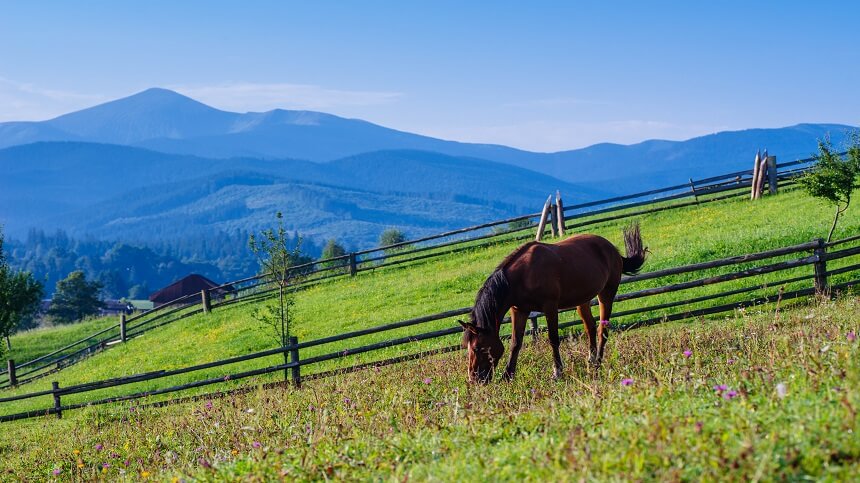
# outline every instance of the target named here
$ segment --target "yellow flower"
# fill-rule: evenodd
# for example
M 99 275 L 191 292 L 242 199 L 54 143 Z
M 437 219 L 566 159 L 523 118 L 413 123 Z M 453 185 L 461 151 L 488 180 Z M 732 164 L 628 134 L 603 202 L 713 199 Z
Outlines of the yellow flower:
M 234 449 L 230 452 L 234 455 L 237 455 L 238 453 L 239 452 L 235 449 Z
M 141 477 L 146 478 L 150 476 L 150 472 L 148 471 L 142 471 L 140 474 Z
M 174 476 L 171 481 L 173 483 L 179 483 L 179 477 L 176 477 Z
M 80 450 L 76 449 L 74 451 L 73 449 L 73 454 L 77 455 L 80 454 Z
M 82 463 L 78 463 L 77 466 L 79 469 L 84 467 L 84 464 Z

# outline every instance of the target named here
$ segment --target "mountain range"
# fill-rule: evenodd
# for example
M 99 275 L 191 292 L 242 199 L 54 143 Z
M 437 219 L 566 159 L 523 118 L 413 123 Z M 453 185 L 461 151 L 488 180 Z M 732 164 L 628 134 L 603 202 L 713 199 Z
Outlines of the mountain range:
M 781 128 L 723 132 L 684 141 L 653 140 L 631 145 L 600 144 L 581 149 L 551 153 L 530 152 L 500 145 L 464 143 L 437 139 L 319 112 L 280 110 L 240 113 L 219 110 L 169 90 L 157 88 L 45 121 L 0 123 L 0 221 L 11 236 L 21 236 L 29 228 L 64 229 L 73 235 L 147 242 L 167 237 L 202 236 L 213 231 L 256 230 L 269 225 L 275 210 L 284 211 L 291 228 L 319 240 L 336 237 L 355 249 L 372 246 L 383 229 L 398 226 L 412 237 L 539 209 L 548 194 L 560 189 L 569 203 L 676 183 L 749 167 L 756 150 L 764 147 L 784 161 L 814 154 L 817 140 L 829 136 L 838 146 L 852 127 L 833 124 L 804 124 Z

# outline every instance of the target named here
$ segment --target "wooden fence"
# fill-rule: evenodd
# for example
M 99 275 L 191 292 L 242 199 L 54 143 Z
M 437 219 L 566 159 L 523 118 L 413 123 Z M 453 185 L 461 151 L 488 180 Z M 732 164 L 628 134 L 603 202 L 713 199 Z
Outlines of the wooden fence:
M 828 243 L 820 239 L 796 245 L 644 273 L 622 278 L 622 285 L 688 274 L 702 274 L 699 278 L 643 288 L 619 294 L 616 298 L 616 307 L 624 308 L 625 302 L 736 280 L 760 277 L 747 286 L 700 296 L 642 306 L 625 310 L 616 310 L 612 318 L 623 322 L 614 324 L 613 330 L 629 330 L 668 321 L 687 319 L 734 310 L 741 307 L 847 289 L 860 283 L 860 258 L 860 235 Z M 314 372 L 310 369 L 325 362 L 341 360 L 391 347 L 450 336 L 461 332 L 461 327 L 452 321 L 443 328 L 336 350 L 302 358 L 302 351 L 346 341 L 350 343 L 365 336 L 447 320 L 470 313 L 471 308 L 466 307 L 440 313 L 304 342 L 292 338 L 287 346 L 178 369 L 164 370 L 62 387 L 54 381 L 52 389 L 0 398 L 0 408 L 13 402 L 36 398 L 52 398 L 53 404 L 39 409 L 1 415 L 0 422 L 49 415 L 61 416 L 63 412 L 83 407 L 152 397 L 266 374 L 283 372 L 283 382 L 269 382 L 267 386 L 289 384 L 299 386 L 303 380 L 321 378 L 374 366 L 386 365 L 459 349 L 459 345 L 447 345 L 386 359 L 351 365 L 343 365 Z M 67 396 L 164 378 L 248 361 L 280 354 L 285 355 L 284 363 L 238 372 L 224 372 L 215 377 L 206 377 L 190 382 L 161 388 L 87 400 L 64 405 L 62 399 Z M 761 280 L 761 276 L 812 265 L 811 272 L 777 280 Z M 220 392 L 152 402 L 159 405 L 195 398 L 206 397 L 237 391 L 247 391 L 247 386 Z M 539 321 L 544 315 L 532 312 L 530 333 L 535 336 L 541 329 Z M 739 267 L 727 273 L 713 274 L 714 268 Z M 839 268 L 827 269 L 827 262 L 843 259 Z M 747 294 L 758 291 L 776 291 L 750 299 Z M 577 320 L 558 324 L 561 329 L 581 323 Z M 838 275 L 843 281 L 833 284 L 830 280 Z M 670 313 L 654 314 L 667 309 L 676 309 Z M 725 300 L 739 295 L 745 296 L 739 300 Z M 788 285 L 795 285 L 795 290 L 784 291 Z M 754 264 L 763 261 L 767 264 Z
M 210 300 L 206 292 L 184 296 L 151 310 L 126 318 L 120 318 L 120 322 L 35 359 L 16 365 L 14 361 L 7 363 L 7 369 L 0 371 L 0 388 L 23 384 L 47 376 L 113 345 L 167 324 L 208 310 L 238 303 L 252 303 L 269 297 L 276 289 L 270 288 L 264 276 L 254 276 L 221 285 L 209 291 L 230 290 L 233 295 L 223 300 Z M 332 278 L 350 276 L 363 272 L 450 255 L 461 251 L 483 247 L 503 241 L 531 239 L 543 212 L 529 214 L 468 227 L 291 267 L 291 273 L 302 278 L 292 289 L 297 290 Z M 563 207 L 556 215 L 563 220 L 562 229 L 571 232 L 592 225 L 663 211 L 745 196 L 752 185 L 753 170 L 743 170 L 662 188 Z M 815 163 L 814 157 L 776 165 L 779 173 L 774 182 L 788 186 Z M 676 202 L 691 197 L 692 201 Z

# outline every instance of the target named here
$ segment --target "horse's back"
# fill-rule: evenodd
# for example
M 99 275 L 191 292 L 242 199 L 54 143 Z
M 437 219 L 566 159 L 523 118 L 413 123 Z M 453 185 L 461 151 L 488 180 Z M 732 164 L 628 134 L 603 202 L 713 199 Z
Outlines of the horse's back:
M 617 284 L 620 277 L 622 262 L 620 254 L 611 242 L 600 236 L 580 233 L 555 244 L 531 243 L 519 250 L 516 257 L 506 267 L 507 276 L 518 285 L 519 293 L 524 297 L 523 304 L 532 305 L 539 299 L 554 297 L 558 300 L 559 306 L 568 307 L 585 303 L 610 284 Z

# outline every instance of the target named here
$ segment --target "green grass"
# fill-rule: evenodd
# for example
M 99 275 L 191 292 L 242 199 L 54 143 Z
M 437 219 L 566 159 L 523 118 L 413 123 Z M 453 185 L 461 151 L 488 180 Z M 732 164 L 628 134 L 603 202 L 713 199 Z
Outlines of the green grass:
M 509 242 L 475 249 L 447 257 L 400 267 L 383 268 L 318 285 L 297 294 L 292 333 L 302 341 L 470 305 L 478 288 L 495 265 L 520 242 Z M 805 242 L 825 232 L 829 226 L 829 208 L 797 192 L 787 192 L 755 203 L 745 200 L 725 201 L 651 214 L 640 218 L 643 236 L 652 253 L 645 267 L 648 271 Z M 48 389 L 53 379 L 63 386 L 152 370 L 171 369 L 271 348 L 275 343 L 250 315 L 251 307 L 239 305 L 181 320 L 99 354 L 50 377 L 16 389 L 0 392 L 3 396 Z M 283 361 L 276 356 L 243 364 L 64 398 L 63 403 L 73 403 L 111 395 L 158 388 L 231 372 L 277 364 Z M 453 325 L 452 319 L 366 337 L 361 340 L 303 351 L 303 358 L 326 352 Z M 618 310 L 712 293 L 749 284 L 749 279 L 615 305 Z M 457 338 L 453 336 L 444 341 L 431 341 L 355 357 L 340 364 L 378 359 L 412 350 L 455 343 Z M 0 415 L 52 405 L 50 397 L 0 405 Z M 854 210 L 848 212 L 841 222 L 837 237 L 860 233 L 860 215 Z M 622 222 L 608 222 L 589 229 L 608 238 L 620 246 Z M 621 291 L 698 278 L 703 274 L 691 274 L 627 285 Z M 811 274 L 811 267 L 802 267 L 792 271 L 756 278 L 760 281 L 771 281 L 799 274 Z M 707 272 L 713 274 L 737 270 L 736 266 Z M 690 309 L 721 302 L 718 300 L 686 307 Z M 775 293 L 775 287 L 750 294 Z M 568 313 L 561 320 L 574 320 L 574 314 Z M 617 322 L 638 320 L 633 317 Z
M 118 317 L 100 317 L 86 320 L 78 323 L 33 329 L 17 333 L 11 336 L 11 342 L 12 348 L 7 357 L 14 360 L 19 364 L 30 361 L 85 338 L 96 332 L 118 323 Z
M 546 342 L 528 343 L 521 354 L 520 372 L 514 382 L 467 386 L 461 353 L 308 383 L 301 389 L 277 389 L 159 408 L 119 405 L 88 408 L 59 421 L 52 418 L 4 424 L 0 446 L 3 476 L 11 480 L 195 480 L 212 481 L 329 480 L 535 481 L 680 480 L 800 480 L 851 481 L 860 477 L 860 420 L 860 343 L 847 335 L 860 331 L 860 298 L 851 297 L 801 306 L 792 311 L 748 309 L 717 320 L 670 325 L 616 334 L 608 345 L 607 361 L 596 375 L 586 369 L 586 341 L 575 337 L 561 344 L 566 373 L 560 381 L 551 380 L 551 355 Z

